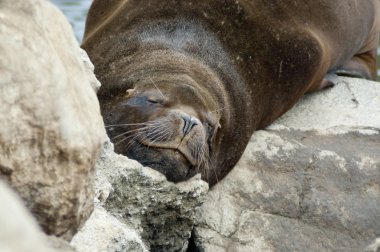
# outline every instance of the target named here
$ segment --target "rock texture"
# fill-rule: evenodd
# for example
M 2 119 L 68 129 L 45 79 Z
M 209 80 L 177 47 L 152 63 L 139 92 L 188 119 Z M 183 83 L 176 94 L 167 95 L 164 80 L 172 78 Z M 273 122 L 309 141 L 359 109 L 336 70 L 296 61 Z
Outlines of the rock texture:
M 34 251 L 43 252 L 73 252 L 74 250 L 68 246 L 60 246 L 60 248 L 46 241 L 47 239 L 38 226 L 37 222 L 35 220 L 23 205 L 20 198 L 1 181 L 0 182 L 0 200 L 1 204 L 0 211 L 0 251 L 7 252 L 5 251 L 24 252 Z M 55 238 L 57 244 L 62 242 Z
M 365 252 L 380 252 L 380 238 L 378 238 L 368 246 L 366 248 Z
M 380 234 L 380 83 L 346 78 L 341 78 L 337 86 L 305 97 L 300 103 L 266 130 L 255 132 L 242 158 L 229 175 L 209 192 L 206 202 L 202 207 L 201 222 L 194 231 L 195 246 L 202 251 L 363 251 Z
M 197 215 L 200 206 L 204 201 L 208 188 L 207 184 L 197 176 L 186 182 L 175 184 L 167 181 L 162 174 L 125 157 L 114 153 L 112 144 L 108 141 L 97 163 L 96 196 L 96 209 L 79 233 L 73 239 L 71 243 L 79 252 L 94 251 L 119 251 L 186 251 L 191 232 L 199 217 Z
M 79 252 L 96 251 L 110 252 L 119 251 L 147 252 L 148 251 L 139 234 L 134 230 L 128 227 L 128 226 L 117 219 L 101 207 L 96 207 L 94 211 L 82 229 L 76 234 L 71 242 L 72 246 Z
M 65 17 L 49 1 L 39 0 L 1 0 L 0 5 L 0 95 L 0 177 L 7 180 L 23 199 L 47 233 L 69 238 L 89 215 L 93 208 L 95 164 L 104 136 L 104 129 L 96 96 L 91 86 L 94 81 L 94 75 L 90 74 L 83 63 L 79 46 Z

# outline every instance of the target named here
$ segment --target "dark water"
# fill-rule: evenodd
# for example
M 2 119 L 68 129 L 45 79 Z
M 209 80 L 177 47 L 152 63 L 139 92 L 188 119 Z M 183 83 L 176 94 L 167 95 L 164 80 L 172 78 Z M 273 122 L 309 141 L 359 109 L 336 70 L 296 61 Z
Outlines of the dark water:
M 58 6 L 65 14 L 73 27 L 74 32 L 78 40 L 81 41 L 83 36 L 85 19 L 88 9 L 91 4 L 92 0 L 70 0 L 72 1 L 64 0 L 49 0 Z M 380 82 L 380 46 L 378 49 L 378 79 Z

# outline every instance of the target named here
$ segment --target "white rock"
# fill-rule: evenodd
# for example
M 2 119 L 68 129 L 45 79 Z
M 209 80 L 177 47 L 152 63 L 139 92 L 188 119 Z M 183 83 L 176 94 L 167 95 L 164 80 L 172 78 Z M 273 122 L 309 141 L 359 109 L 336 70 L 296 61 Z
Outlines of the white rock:
M 320 91 L 316 93 L 305 95 L 302 102 L 297 103 L 294 108 L 279 119 L 275 123 L 268 127 L 269 130 L 275 130 L 283 127 L 291 129 L 296 129 L 305 131 L 310 130 L 319 130 L 325 134 L 329 134 L 333 129 L 343 132 L 351 131 L 356 128 L 364 129 L 380 128 L 380 107 L 377 105 L 380 104 L 380 94 L 379 83 L 365 80 L 340 77 L 339 84 L 331 88 Z
M 38 226 L 38 224 L 22 203 L 20 198 L 1 181 L 0 182 L 0 200 L 1 204 L 0 211 L 0 251 L 5 252 L 32 252 L 36 251 L 41 252 L 50 252 L 57 251 L 63 252 L 74 251 L 70 248 L 65 246 L 65 248 L 57 249 L 53 248 L 47 241 L 47 239 Z
M 6 179 L 19 193 L 47 233 L 69 238 L 92 211 L 94 191 L 94 165 L 105 133 L 97 99 L 91 85 L 95 76 L 89 73 L 81 58 L 81 51 L 69 24 L 63 14 L 47 1 L 41 0 L 2 0 L 0 6 L 0 122 L 0 176 Z
M 379 252 L 380 250 L 380 238 L 377 238 L 376 240 L 372 242 L 369 246 L 367 246 L 365 251 L 368 252 Z
M 101 207 L 97 207 L 83 227 L 74 237 L 71 242 L 71 245 L 75 248 L 77 252 L 100 251 L 104 252 L 127 251 L 146 252 L 148 251 L 140 237 L 136 232 L 112 216 Z

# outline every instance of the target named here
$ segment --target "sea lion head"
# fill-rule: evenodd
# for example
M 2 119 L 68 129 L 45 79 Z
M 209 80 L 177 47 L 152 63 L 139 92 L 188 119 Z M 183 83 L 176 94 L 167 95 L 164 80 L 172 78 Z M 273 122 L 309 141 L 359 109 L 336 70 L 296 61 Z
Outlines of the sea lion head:
M 108 125 L 107 127 L 111 140 L 114 144 L 116 152 L 127 156 L 166 175 L 168 180 L 176 182 L 185 180 L 200 172 L 206 175 L 210 168 L 215 152 L 218 130 L 220 126 L 220 114 L 217 109 L 217 105 L 207 91 L 203 89 L 189 76 L 185 74 L 176 74 L 160 75 L 146 77 L 134 84 L 133 88 L 127 90 L 110 104 L 104 117 Z

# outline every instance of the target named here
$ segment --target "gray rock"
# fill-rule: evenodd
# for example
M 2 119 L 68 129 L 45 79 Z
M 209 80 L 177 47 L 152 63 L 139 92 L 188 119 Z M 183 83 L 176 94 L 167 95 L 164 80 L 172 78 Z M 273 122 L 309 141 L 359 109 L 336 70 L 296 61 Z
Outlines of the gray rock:
M 55 240 L 54 245 L 50 242 L 47 242 L 47 238 L 40 229 L 36 221 L 27 210 L 21 201 L 21 199 L 6 185 L 0 180 L 0 200 L 1 204 L 0 211 L 0 251 L 7 252 L 5 251 L 20 252 L 73 252 L 74 250 L 69 246 L 58 246 L 57 243 L 64 243 L 57 238 L 50 238 Z
M 197 176 L 186 182 L 175 184 L 167 181 L 165 176 L 154 170 L 143 166 L 135 161 L 114 153 L 112 144 L 108 141 L 97 163 L 96 194 L 95 202 L 97 209 L 81 230 L 72 240 L 72 244 L 79 251 L 104 251 L 146 251 L 147 247 L 151 251 L 185 251 L 193 228 L 199 219 L 197 215 L 200 206 L 204 201 L 208 188 L 207 184 Z
M 308 95 L 289 112 L 265 130 L 255 132 L 240 161 L 228 176 L 211 190 L 202 208 L 201 223 L 196 226 L 194 234 L 195 243 L 200 251 L 362 251 L 374 239 L 380 235 L 380 84 L 363 80 L 341 78 L 337 86 L 314 94 Z
M 47 1 L 39 0 L 1 0 L 0 5 L 0 95 L 0 177 L 7 180 L 12 187 L 17 191 L 47 233 L 70 238 L 77 228 L 90 214 L 93 208 L 95 164 L 105 134 L 96 96 L 91 87 L 94 77 L 86 68 L 82 60 L 80 49 L 69 24 L 63 14 Z

